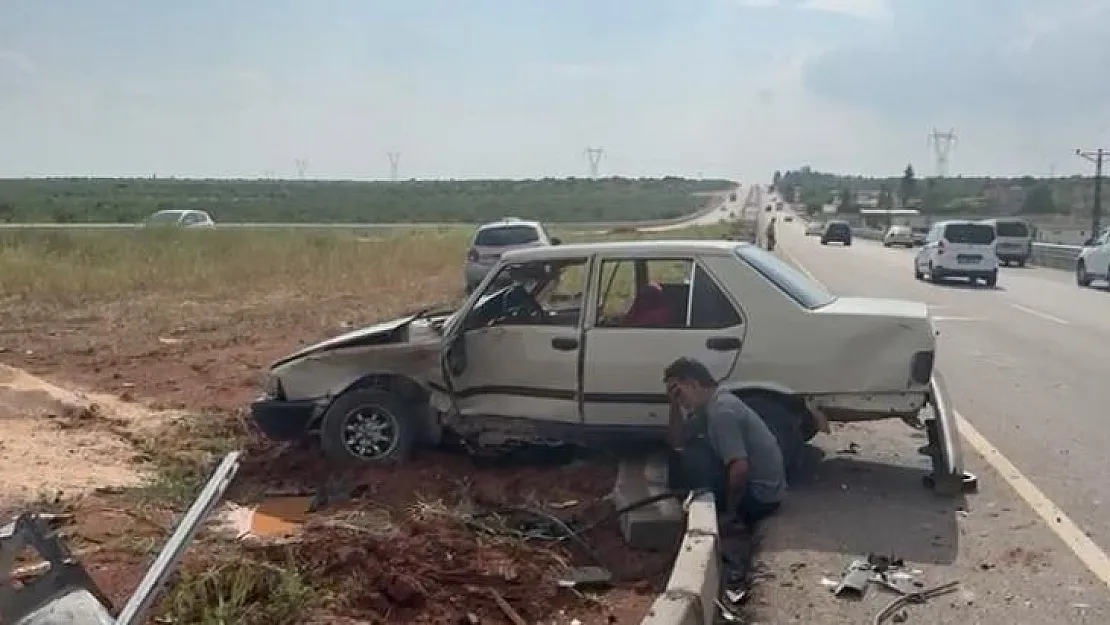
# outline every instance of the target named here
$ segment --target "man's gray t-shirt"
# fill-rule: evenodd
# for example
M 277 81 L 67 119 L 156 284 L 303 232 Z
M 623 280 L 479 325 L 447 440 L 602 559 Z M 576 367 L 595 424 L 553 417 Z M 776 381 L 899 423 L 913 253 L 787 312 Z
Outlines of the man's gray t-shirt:
M 780 502 L 786 495 L 786 482 L 782 452 L 774 435 L 759 415 L 736 396 L 724 389 L 719 389 L 710 401 L 703 414 L 695 415 L 694 420 L 704 419 L 705 431 L 711 445 L 721 460 L 726 464 L 733 460 L 747 460 L 749 465 L 748 488 L 752 496 L 761 502 L 770 503 Z M 696 427 L 701 424 L 690 424 Z

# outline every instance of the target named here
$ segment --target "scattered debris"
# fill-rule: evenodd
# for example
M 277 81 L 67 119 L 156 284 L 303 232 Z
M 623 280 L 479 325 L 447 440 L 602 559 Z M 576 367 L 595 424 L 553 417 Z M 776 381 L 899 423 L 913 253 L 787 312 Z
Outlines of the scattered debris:
M 916 578 L 923 573 L 915 569 L 907 569 L 904 560 L 899 557 L 869 554 L 866 559 L 855 559 L 846 568 L 839 581 L 824 579 L 820 582 L 838 596 L 845 596 L 859 600 L 863 598 L 872 583 L 895 593 L 899 596 L 879 612 L 873 621 L 873 625 L 880 625 L 888 620 L 898 623 L 905 622 L 909 617 L 902 608 L 910 605 L 925 603 L 929 599 L 956 591 L 960 582 L 954 581 L 924 590 L 924 585 Z
M 859 454 L 861 448 L 860 445 L 854 442 L 850 442 L 848 446 L 845 448 L 837 451 L 838 454 L 847 454 L 854 455 Z

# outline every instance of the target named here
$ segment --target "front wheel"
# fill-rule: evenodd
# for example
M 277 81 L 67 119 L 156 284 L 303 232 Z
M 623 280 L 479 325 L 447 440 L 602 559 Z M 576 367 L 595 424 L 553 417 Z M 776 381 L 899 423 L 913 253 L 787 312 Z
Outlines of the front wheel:
M 1077 264 L 1076 271 L 1076 281 L 1078 286 L 1083 287 L 1089 287 L 1092 281 L 1091 276 L 1087 273 L 1084 261 L 1080 260 Z
M 403 462 L 410 457 L 414 449 L 418 424 L 409 406 L 391 393 L 378 389 L 356 389 L 340 395 L 325 412 L 320 433 L 321 446 L 328 459 L 337 464 L 391 464 Z
M 987 287 L 992 288 L 996 287 L 997 283 L 998 274 L 997 270 L 990 274 L 986 279 L 985 277 L 985 283 Z

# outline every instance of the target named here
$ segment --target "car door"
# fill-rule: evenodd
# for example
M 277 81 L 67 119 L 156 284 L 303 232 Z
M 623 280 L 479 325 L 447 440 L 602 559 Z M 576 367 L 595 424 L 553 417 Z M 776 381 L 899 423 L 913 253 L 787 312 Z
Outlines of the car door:
M 933 255 L 938 245 L 940 238 L 941 225 L 937 225 L 930 229 L 925 238 L 924 243 L 917 254 L 917 265 L 919 270 L 923 272 L 928 270 L 930 263 L 933 259 Z
M 579 387 L 579 363 L 582 340 L 582 304 L 586 290 L 589 261 L 584 257 L 558 261 L 503 265 L 479 294 L 471 298 L 473 305 L 445 336 L 441 365 L 447 391 L 457 416 L 498 416 L 580 424 Z M 538 304 L 543 315 L 514 315 L 524 300 L 518 298 L 529 298 Z M 528 276 L 548 276 L 534 281 Z
M 1087 266 L 1087 271 L 1092 274 L 1106 278 L 1110 278 L 1108 271 L 1110 268 L 1110 230 L 1105 230 L 1097 240 L 1091 252 L 1089 252 L 1086 260 Z
M 682 356 L 693 357 L 703 362 L 718 379 L 727 378 L 739 357 L 744 333 L 743 318 L 739 309 L 706 268 L 693 257 L 625 258 L 611 256 L 600 258 L 594 271 L 594 296 L 585 333 L 585 352 L 583 364 L 583 412 L 586 425 L 614 429 L 629 428 L 640 432 L 645 427 L 665 427 L 668 421 L 669 404 L 662 381 L 663 371 L 670 362 Z M 669 311 L 669 323 L 659 323 L 659 318 L 640 321 L 631 318 L 637 307 L 636 294 L 647 289 L 650 282 L 659 285 Z

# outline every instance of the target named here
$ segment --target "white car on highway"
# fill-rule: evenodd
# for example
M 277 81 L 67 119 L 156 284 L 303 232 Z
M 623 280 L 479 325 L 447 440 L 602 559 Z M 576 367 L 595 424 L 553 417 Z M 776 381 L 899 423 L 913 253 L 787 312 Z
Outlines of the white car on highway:
M 882 242 L 885 247 L 891 247 L 897 244 L 911 249 L 914 245 L 912 230 L 909 226 L 901 225 L 894 225 L 889 228 L 884 235 Z
M 487 223 L 479 226 L 472 237 L 464 267 L 464 291 L 470 293 L 483 279 L 504 253 L 512 250 L 560 244 L 560 240 L 550 235 L 542 223 L 537 221 L 528 221 L 513 217 L 507 217 L 499 221 Z
M 191 209 L 170 209 L 156 212 L 149 217 L 141 224 L 145 227 L 169 227 L 192 228 L 210 228 L 215 227 L 215 222 L 207 211 Z
M 1087 287 L 1095 280 L 1102 280 L 1110 282 L 1110 229 L 1105 229 L 1098 238 L 1086 241 L 1079 255 L 1076 265 L 1076 283 L 1082 287 Z
M 914 274 L 917 279 L 924 279 L 926 274 L 934 284 L 951 277 L 967 278 L 973 285 L 979 279 L 991 288 L 997 284 L 999 262 L 995 252 L 995 229 L 986 223 L 961 220 L 951 220 L 934 224 L 927 235 L 924 244 L 914 257 Z
M 922 409 L 929 403 L 942 415 L 943 393 L 933 386 L 936 329 L 924 303 L 889 299 L 838 297 L 769 252 L 749 243 L 671 240 L 545 246 L 507 252 L 458 311 L 427 311 L 378 324 L 303 348 L 271 365 L 265 394 L 252 405 L 252 417 L 267 436 L 284 441 L 318 436 L 327 455 L 339 462 L 389 462 L 405 458 L 416 446 L 433 444 L 447 431 L 479 448 L 564 441 L 603 446 L 630 440 L 659 441 L 666 437 L 670 404 L 661 380 L 663 367 L 680 355 L 698 358 L 711 370 L 723 388 L 744 398 L 773 428 L 787 457 L 796 457 L 805 441 L 830 427 L 828 423 L 896 419 L 921 427 Z

